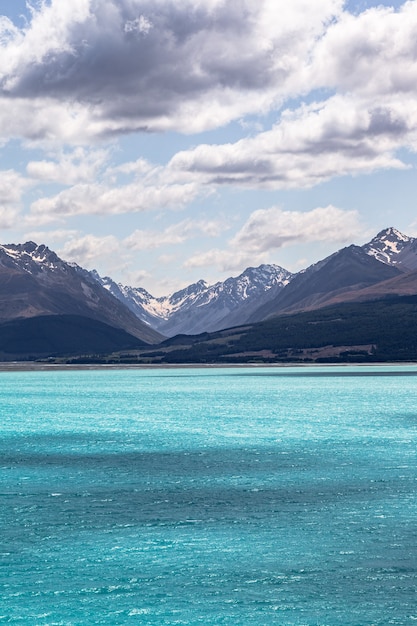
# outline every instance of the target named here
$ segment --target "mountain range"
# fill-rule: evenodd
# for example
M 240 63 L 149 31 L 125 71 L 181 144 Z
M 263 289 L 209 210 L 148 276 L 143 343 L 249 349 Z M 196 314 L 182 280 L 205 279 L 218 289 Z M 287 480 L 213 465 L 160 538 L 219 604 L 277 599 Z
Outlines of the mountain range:
M 256 268 L 250 267 L 237 277 L 210 285 L 202 280 L 168 296 L 156 298 L 143 289 L 116 284 L 110 277 L 101 278 L 95 270 L 91 274 L 102 286 L 123 303 L 141 320 L 159 332 L 168 337 L 183 333 L 188 334 L 196 334 L 207 331 L 211 332 L 242 323 L 254 313 L 259 306 L 280 292 L 293 279 L 293 274 L 277 265 L 262 265 Z
M 31 318 L 44 318 L 50 316 L 76 316 L 79 320 L 88 319 L 97 323 L 97 331 L 100 335 L 104 325 L 111 329 L 117 329 L 123 332 L 124 344 L 128 335 L 135 345 L 142 344 L 157 343 L 163 338 L 160 334 L 138 319 L 129 309 L 100 286 L 90 273 L 75 264 L 66 263 L 44 245 L 37 245 L 31 241 L 24 244 L 0 246 L 0 324 L 21 321 Z M 94 331 L 90 322 L 90 332 Z
M 109 277 L 102 277 L 95 271 L 89 271 L 74 263 L 67 263 L 46 247 L 32 242 L 0 246 L 0 359 L 107 353 L 123 350 L 146 350 L 150 346 L 162 345 L 166 338 L 180 336 L 189 335 L 186 345 L 191 345 L 195 336 L 248 325 L 252 328 L 278 317 L 301 314 L 341 305 L 351 306 L 366 302 L 380 302 L 384 299 L 417 295 L 417 239 L 403 234 L 393 228 L 386 228 L 363 246 L 350 245 L 296 274 L 276 265 L 264 265 L 248 268 L 238 276 L 209 286 L 203 279 L 167 297 L 154 297 L 142 288 L 118 284 Z
M 302 271 L 294 274 L 277 265 L 262 265 L 257 268 L 248 268 L 237 277 L 209 286 L 203 279 L 167 297 L 155 298 L 145 290 L 117 284 L 108 277 L 102 278 L 95 272 L 91 273 L 99 283 L 134 312 L 137 317 L 167 337 L 183 334 L 195 334 L 215 331 L 247 323 L 256 323 L 272 315 L 310 310 L 338 302 L 368 299 L 388 293 L 416 293 L 412 275 L 405 279 L 405 275 L 417 269 L 417 239 L 403 234 L 391 227 L 380 232 L 369 242 L 363 246 L 352 245 L 344 248 Z M 380 291 L 371 288 L 381 283 Z M 391 284 L 381 284 L 393 279 Z

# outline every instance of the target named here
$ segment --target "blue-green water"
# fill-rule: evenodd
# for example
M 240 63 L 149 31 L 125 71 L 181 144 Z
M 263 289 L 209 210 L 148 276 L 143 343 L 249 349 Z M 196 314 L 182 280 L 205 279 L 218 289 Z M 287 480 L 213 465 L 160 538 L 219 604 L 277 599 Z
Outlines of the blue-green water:
M 0 373 L 0 496 L 0 623 L 40 625 L 147 624 L 309 625 L 355 626 L 417 623 L 417 481 L 416 458 L 417 430 L 417 367 L 262 368 L 8 372 Z

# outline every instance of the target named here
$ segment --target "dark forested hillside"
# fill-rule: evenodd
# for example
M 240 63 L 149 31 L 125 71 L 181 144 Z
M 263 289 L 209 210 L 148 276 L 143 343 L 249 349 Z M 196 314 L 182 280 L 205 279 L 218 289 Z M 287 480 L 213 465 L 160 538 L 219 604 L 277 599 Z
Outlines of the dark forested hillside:
M 157 351 L 141 353 L 141 359 L 151 358 L 155 362 L 167 363 L 172 362 L 237 362 L 260 361 L 268 362 L 309 361 L 323 362 L 328 361 L 401 361 L 417 359 L 417 296 L 405 296 L 370 302 L 342 304 L 313 311 L 275 317 L 261 323 L 193 337 L 177 337 L 160 345 Z
M 30 360 L 54 356 L 97 354 L 102 355 L 110 352 L 133 348 L 139 349 L 147 344 L 121 329 L 114 328 L 99 321 L 85 317 L 73 315 L 55 315 L 51 316 L 40 316 L 9 321 L 0 325 L 0 360 Z
M 351 292 L 400 276 L 402 272 L 396 267 L 379 262 L 373 257 L 368 255 L 362 248 L 353 245 L 343 249 L 296 275 L 286 287 L 279 292 L 276 298 L 261 306 L 248 321 L 257 322 L 265 319 L 269 316 L 281 313 L 288 313 L 318 308 L 326 305 L 327 301 L 343 294 L 347 295 Z

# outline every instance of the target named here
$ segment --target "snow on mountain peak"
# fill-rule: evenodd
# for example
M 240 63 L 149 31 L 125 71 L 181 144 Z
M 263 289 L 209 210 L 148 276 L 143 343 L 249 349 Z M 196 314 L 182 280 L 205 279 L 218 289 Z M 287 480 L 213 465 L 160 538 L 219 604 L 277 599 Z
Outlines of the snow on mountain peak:
M 381 231 L 369 242 L 362 247 L 367 254 L 376 258 L 377 260 L 386 264 L 402 266 L 405 271 L 410 270 L 417 269 L 417 239 L 405 235 L 393 227 L 390 227 Z
M 204 311 L 204 315 L 217 319 L 236 309 L 242 304 L 249 301 L 256 301 L 273 287 L 283 287 L 291 280 L 292 274 L 278 265 L 264 265 L 254 268 L 250 267 L 237 277 L 232 277 L 211 285 L 202 279 L 184 288 L 169 295 L 156 298 L 143 289 L 117 284 L 109 278 L 101 278 L 95 271 L 91 272 L 91 276 L 98 281 L 115 296 L 126 304 L 141 320 L 159 330 L 163 333 L 167 332 L 166 324 L 177 327 L 179 332 L 186 332 L 185 328 L 198 316 Z
M 392 241 L 390 242 L 399 241 L 408 242 L 411 238 L 401 232 L 393 227 L 389 227 L 379 232 L 373 240 Z
M 45 245 L 39 245 L 32 241 L 29 241 L 23 244 L 9 244 L 0 246 L 0 248 L 4 255 L 9 258 L 12 263 L 18 263 L 20 267 L 29 273 L 50 270 L 54 270 L 59 268 L 63 269 L 66 264 L 52 251 Z
M 85 284 L 82 288 L 90 293 L 91 284 L 97 282 L 132 311 L 144 323 L 166 335 L 182 333 L 196 333 L 245 323 L 254 310 L 262 304 L 276 297 L 278 293 L 290 283 L 295 275 L 280 266 L 272 264 L 263 264 L 256 267 L 248 267 L 239 275 L 210 285 L 205 280 L 199 280 L 167 296 L 155 297 L 142 288 L 126 286 L 107 277 L 102 278 L 95 270 L 90 272 L 74 263 L 66 263 L 45 245 L 39 245 L 32 241 L 21 244 L 0 245 L 0 264 L 9 268 L 18 268 L 36 277 L 42 285 L 57 284 L 58 279 L 65 285 L 73 273 L 81 276 Z M 365 253 L 387 265 L 394 265 L 404 272 L 417 269 L 417 238 L 409 237 L 392 227 L 381 231 L 369 242 L 361 247 L 351 246 L 338 252 L 308 268 L 309 272 L 317 271 L 336 255 L 343 256 L 343 251 Z

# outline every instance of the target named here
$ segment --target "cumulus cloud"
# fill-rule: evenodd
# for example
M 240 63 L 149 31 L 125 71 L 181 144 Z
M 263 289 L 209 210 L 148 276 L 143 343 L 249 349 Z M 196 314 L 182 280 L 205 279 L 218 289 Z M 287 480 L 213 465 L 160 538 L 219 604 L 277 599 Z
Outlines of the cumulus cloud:
M 417 1 L 403 2 L 398 9 L 380 6 L 351 15 L 344 0 L 243 0 L 239 3 L 212 0 L 46 0 L 32 7 L 30 20 L 22 28 L 0 16 L 0 142 L 15 137 L 24 138 L 27 145 L 45 148 L 46 154 L 27 163 L 26 177 L 11 170 L 0 174 L 0 226 L 7 227 L 16 221 L 25 192 L 37 185 L 36 195 L 28 197 L 32 211 L 23 223 L 27 228 L 82 215 L 115 215 L 170 208 L 183 208 L 199 197 L 227 185 L 249 188 L 287 189 L 311 187 L 339 176 L 366 174 L 381 169 L 405 168 L 400 148 L 417 151 Z M 215 265 L 224 269 L 240 269 L 244 263 L 266 260 L 271 249 L 306 241 L 339 241 L 337 233 L 344 233 L 348 241 L 358 233 L 358 215 L 329 206 L 304 213 L 273 208 L 254 212 L 224 250 L 201 251 L 186 262 L 187 267 Z M 89 146 L 132 132 L 179 131 L 187 134 L 217 128 L 235 119 L 244 137 L 233 143 L 200 145 L 177 153 L 167 165 L 150 163 L 142 158 L 110 167 L 114 145 L 107 150 Z M 138 230 L 121 243 L 111 236 L 102 248 L 97 237 L 70 234 L 66 250 L 74 259 L 91 261 L 106 250 L 130 253 L 183 243 L 202 234 L 218 234 L 216 220 L 184 220 L 180 224 L 157 231 Z
M 252 252 L 264 252 L 292 244 L 316 241 L 331 241 L 340 243 L 350 241 L 363 231 L 357 211 L 346 211 L 330 205 L 324 208 L 320 207 L 307 212 L 285 211 L 276 207 L 258 210 L 252 213 L 248 220 L 235 236 L 229 241 L 232 247 Z
M 143 182 L 139 182 L 117 187 L 112 187 L 104 183 L 78 184 L 62 191 L 54 196 L 42 198 L 32 203 L 31 212 L 33 218 L 48 221 L 61 221 L 70 216 L 90 214 L 91 215 L 111 215 L 140 212 L 157 209 L 168 208 L 180 208 L 192 201 L 199 194 L 199 188 L 197 184 L 192 183 L 180 185 L 181 184 L 146 186 Z
M 59 255 L 66 260 L 75 262 L 85 267 L 90 268 L 101 258 L 108 258 L 113 255 L 118 256 L 121 250 L 120 241 L 112 235 L 100 237 L 89 234 L 87 235 L 71 237 L 59 250 Z
M 153 24 L 147 18 L 141 15 L 133 20 L 129 20 L 125 22 L 124 29 L 125 33 L 136 32 L 147 35 L 152 28 Z
M 122 133 L 174 129 L 189 133 L 217 127 L 237 119 L 245 127 L 245 115 L 277 110 L 277 121 L 272 129 L 230 145 L 202 145 L 174 157 L 167 171 L 174 175 L 186 174 L 185 185 L 195 182 L 277 188 L 308 187 L 341 175 L 366 173 L 379 169 L 404 167 L 396 153 L 401 147 L 417 150 L 417 117 L 415 36 L 417 31 L 417 2 L 406 1 L 399 10 L 379 6 L 355 15 L 343 9 L 343 0 L 291 0 L 244 0 L 238 5 L 217 0 L 74 0 L 71 5 L 54 0 L 32 9 L 32 20 L 20 30 L 5 17 L 0 22 L 0 137 L 24 136 L 32 141 L 83 143 L 99 137 L 112 137 Z M 49 160 L 29 164 L 29 174 L 74 183 L 86 182 L 93 163 L 88 164 L 84 180 L 71 160 L 67 169 Z M 86 190 L 77 189 L 57 199 L 55 209 L 69 205 L 80 211 L 80 197 Z M 290 109 L 282 109 L 289 98 L 303 97 L 320 92 L 322 100 Z M 105 205 L 105 190 L 96 191 Z
M 248 263 L 260 263 L 268 261 L 268 254 L 273 250 L 287 246 L 310 242 L 331 242 L 340 243 L 349 242 L 364 232 L 358 212 L 343 210 L 330 205 L 326 207 L 319 207 L 308 212 L 290 211 L 285 211 L 278 207 L 274 207 L 254 211 L 243 226 L 228 242 L 228 248 L 224 250 L 213 249 L 196 254 L 187 260 L 183 267 L 192 268 L 210 266 L 215 266 L 223 271 L 237 269 Z
M 128 248 L 134 250 L 149 250 L 159 248 L 164 246 L 181 244 L 190 239 L 202 234 L 209 237 L 216 237 L 228 227 L 224 220 L 197 220 L 187 219 L 170 226 L 160 231 L 140 230 L 136 230 L 128 237 L 124 241 L 124 245 Z
M 393 94 L 410 93 L 414 95 L 417 76 L 416 51 L 417 9 L 416 3 L 412 0 L 403 4 L 398 12 L 392 7 L 377 6 L 354 16 L 345 11 L 329 28 L 314 48 L 311 68 L 319 84 L 370 97 Z
M 290 3 L 276 0 L 244 0 L 237 4 L 211 0 L 135 0 L 73 0 L 70 4 L 52 0 L 50 4 L 42 3 L 37 10 L 33 9 L 31 22 L 20 31 L 7 20 L 0 21 L 0 95 L 3 99 L 0 118 L 0 131 L 10 121 L 5 104 L 13 100 L 19 118 L 29 103 L 35 108 L 35 115 L 27 118 L 19 132 L 30 137 L 52 138 L 60 135 L 78 140 L 82 126 L 85 138 L 136 130 L 155 130 L 174 129 L 190 132 L 213 128 L 253 112 L 266 111 L 287 97 L 307 88 L 302 70 L 308 63 L 315 43 L 324 33 L 326 25 L 341 12 L 342 0 L 294 0 Z M 47 113 L 58 106 L 60 115 L 51 116 Z M 19 133 L 17 123 L 12 130 Z
M 223 272 L 241 271 L 245 266 L 271 262 L 271 252 L 283 247 L 312 242 L 341 243 L 350 242 L 363 234 L 363 226 L 356 211 L 343 210 L 330 205 L 304 212 L 288 211 L 275 207 L 254 211 L 234 236 L 230 237 L 225 249 L 214 248 L 191 255 L 183 264 L 184 269 L 202 268 L 211 266 Z M 41 242 L 54 240 L 61 243 L 57 247 L 61 257 L 90 269 L 96 268 L 112 276 L 117 272 L 123 274 L 125 283 L 139 285 L 143 284 L 131 266 L 138 259 L 137 253 L 144 252 L 148 254 L 160 247 L 164 252 L 153 260 L 161 265 L 179 262 L 179 257 L 174 257 L 167 252 L 167 248 L 176 245 L 184 256 L 180 245 L 193 238 L 215 238 L 222 234 L 230 225 L 222 219 L 185 219 L 160 231 L 138 230 L 123 238 L 112 235 L 97 236 L 92 234 L 85 234 L 75 230 L 33 231 L 27 237 Z M 168 282 L 151 280 L 149 272 L 140 276 L 153 293 L 166 293 L 167 289 L 178 289 L 178 281 L 167 278 Z
M 26 169 L 32 183 L 38 187 L 39 198 L 32 202 L 27 220 L 29 224 L 38 220 L 42 223 L 63 221 L 67 218 L 80 215 L 114 215 L 166 209 L 181 209 L 199 196 L 207 196 L 214 190 L 209 184 L 202 185 L 198 177 L 182 172 L 175 172 L 168 168 L 154 165 L 142 158 L 114 166 L 107 164 L 113 153 L 109 150 L 96 150 L 79 147 L 69 151 L 59 151 L 53 158 L 29 162 Z M 59 183 L 61 190 L 48 196 L 43 183 Z
M 109 154 L 107 150 L 89 150 L 79 147 L 70 152 L 61 152 L 57 155 L 55 160 L 30 161 L 27 165 L 26 169 L 29 176 L 35 180 L 58 183 L 65 185 L 71 185 L 93 181 L 96 179 L 100 171 L 108 160 Z
M 252 264 L 257 264 L 266 261 L 266 257 L 261 255 L 251 256 L 250 257 L 246 251 L 226 250 L 216 248 L 196 254 L 187 259 L 183 265 L 183 268 L 190 269 L 213 266 L 222 271 L 228 271 L 241 270 L 245 265 Z
M 406 167 L 395 155 L 395 150 L 404 145 L 417 147 L 417 108 L 404 101 L 384 101 L 374 104 L 361 103 L 354 97 L 335 96 L 327 101 L 302 106 L 294 111 L 287 110 L 280 121 L 270 130 L 232 144 L 214 145 L 200 145 L 194 149 L 177 153 L 168 166 L 174 171 L 192 172 L 207 182 L 218 185 L 227 184 L 251 187 L 287 188 L 312 186 L 337 176 L 368 173 L 378 169 L 401 168 Z
M 269 130 L 231 144 L 201 146 L 176 154 L 169 165 L 173 170 L 192 172 L 203 180 L 219 185 L 228 184 L 252 187 L 262 186 L 276 189 L 312 186 L 338 176 L 364 174 L 380 169 L 405 168 L 404 163 L 396 156 L 400 148 L 417 151 L 417 99 L 415 87 L 417 80 L 417 57 L 415 44 L 417 29 L 417 3 L 408 1 L 397 12 L 392 8 L 377 7 L 356 15 L 344 11 L 332 23 L 327 25 L 323 36 L 312 45 L 310 62 L 299 67 L 292 78 L 297 84 L 296 93 L 301 96 L 315 88 L 321 99 L 289 109 L 282 110 L 275 125 Z
M 73 239 L 79 235 L 78 231 L 73 229 L 61 229 L 57 230 L 50 230 L 46 231 L 42 230 L 34 230 L 26 232 L 25 236 L 25 240 L 27 240 L 44 243 L 46 240 L 53 241 L 64 241 L 69 239 Z
M 376 170 L 406 167 L 397 154 L 400 147 L 417 151 L 417 56 L 414 36 L 417 31 L 417 2 L 405 2 L 400 10 L 379 7 L 354 15 L 344 11 L 340 0 L 294 0 L 290 3 L 277 0 L 245 0 L 238 6 L 218 0 L 117 0 L 75 0 L 71 5 L 53 0 L 32 10 L 32 20 L 21 30 L 4 17 L 0 22 L 0 137 L 25 134 L 31 141 L 75 143 L 141 128 L 151 130 L 170 128 L 189 131 L 218 126 L 232 119 L 241 119 L 247 113 L 258 113 L 277 106 L 277 120 L 271 129 L 229 144 L 199 146 L 176 154 L 166 166 L 156 167 L 143 159 L 108 168 L 109 151 L 83 147 L 50 150 L 45 159 L 33 160 L 26 166 L 30 183 L 22 178 L 8 187 L 4 181 L 3 203 L 10 207 L 7 194 L 16 194 L 15 207 L 29 184 L 57 183 L 68 187 L 50 196 L 45 192 L 33 202 L 27 224 L 64 221 L 67 217 L 81 215 L 111 215 L 169 208 L 183 208 L 201 195 L 224 185 L 254 188 L 286 189 L 310 187 L 339 176 L 365 174 Z M 308 103 L 279 108 L 291 96 L 308 96 Z M 157 246 L 158 234 L 146 233 L 140 245 Z M 184 234 L 162 232 L 158 239 L 178 237 Z M 315 92 L 317 100 L 312 101 L 311 89 L 324 90 Z
M 168 227 L 162 231 L 136 230 L 130 235 L 124 238 L 119 238 L 113 235 L 101 236 L 90 234 L 83 234 L 77 231 L 66 230 L 48 231 L 31 231 L 29 238 L 42 241 L 47 239 L 56 241 L 64 240 L 63 245 L 59 246 L 59 253 L 61 257 L 69 261 L 73 261 L 89 269 L 96 268 L 100 266 L 107 267 L 106 272 L 111 274 L 116 270 L 121 270 L 129 284 L 140 285 L 143 279 L 149 282 L 150 276 L 149 271 L 141 270 L 132 271 L 131 265 L 133 255 L 138 252 L 179 245 L 190 239 L 203 235 L 209 237 L 215 237 L 228 227 L 224 220 L 198 220 L 186 219 Z M 158 264 L 172 264 L 175 257 L 166 254 L 158 256 Z M 163 282 L 158 286 L 153 285 L 151 289 L 160 288 L 163 284 L 166 288 L 168 283 Z
M 10 229 L 14 227 L 16 223 L 19 218 L 19 210 L 17 207 L 2 205 L 0 202 L 0 229 Z
M 30 187 L 32 183 L 27 179 L 14 170 L 4 170 L 0 172 L 0 228 L 8 229 L 16 225 L 21 209 L 23 195 Z
M 14 205 L 20 202 L 23 194 L 31 184 L 29 180 L 25 179 L 23 176 L 14 170 L 4 170 L 0 172 L 0 202 L 4 205 Z

